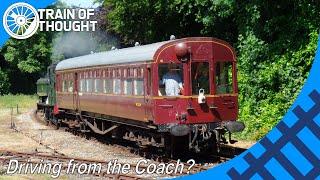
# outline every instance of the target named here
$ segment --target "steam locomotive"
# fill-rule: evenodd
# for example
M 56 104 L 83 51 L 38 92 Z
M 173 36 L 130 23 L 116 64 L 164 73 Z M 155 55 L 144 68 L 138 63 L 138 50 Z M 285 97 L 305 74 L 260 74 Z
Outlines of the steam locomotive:
M 37 91 L 39 98 L 37 105 L 37 110 L 43 112 L 47 121 L 53 123 L 57 128 L 62 125 L 83 132 L 91 132 L 106 136 L 133 141 L 142 146 L 153 146 L 166 149 L 171 155 L 178 151 L 217 152 L 221 143 L 229 143 L 226 135 L 244 130 L 244 124 L 238 121 L 238 94 L 235 51 L 229 44 L 221 40 L 208 37 L 188 37 L 190 38 L 177 39 L 146 45 L 137 45 L 133 47 L 118 49 L 67 59 L 48 67 L 47 76 L 37 81 Z M 181 78 L 182 90 L 175 95 L 169 94 L 163 82 L 163 78 L 173 65 L 175 73 Z

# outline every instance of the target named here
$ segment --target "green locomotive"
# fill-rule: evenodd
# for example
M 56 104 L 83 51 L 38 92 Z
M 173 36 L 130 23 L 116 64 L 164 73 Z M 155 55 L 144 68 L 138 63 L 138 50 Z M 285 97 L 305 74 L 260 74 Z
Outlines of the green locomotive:
M 43 78 L 38 79 L 37 83 L 37 95 L 39 96 L 39 100 L 37 104 L 37 111 L 39 111 L 43 112 L 46 119 L 47 120 L 51 120 L 52 123 L 53 121 L 58 128 L 59 124 L 59 123 L 52 113 L 56 102 L 55 82 L 55 68 L 57 64 L 58 63 L 52 63 L 47 69 L 47 73 L 45 77 Z

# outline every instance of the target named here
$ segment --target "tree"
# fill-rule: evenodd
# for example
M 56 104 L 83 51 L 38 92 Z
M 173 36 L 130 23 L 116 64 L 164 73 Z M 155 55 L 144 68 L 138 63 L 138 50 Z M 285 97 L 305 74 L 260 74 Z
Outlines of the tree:
M 233 12 L 235 7 L 234 1 L 226 0 L 222 1 L 200 0 L 171 0 L 167 1 L 161 0 L 145 0 L 141 1 L 139 0 L 127 1 L 107 0 L 103 3 L 105 7 L 112 10 L 108 12 L 107 17 L 108 24 L 106 29 L 111 32 L 114 32 L 120 36 L 123 41 L 122 43 L 126 45 L 132 44 L 136 41 L 140 41 L 142 43 L 150 43 L 160 41 L 168 40 L 170 35 L 175 33 L 178 37 L 193 36 L 208 36 L 227 37 L 227 40 L 236 40 L 236 36 L 232 32 L 237 30 L 234 21 L 234 16 Z M 232 23 L 224 23 L 227 22 L 234 22 Z M 219 26 L 219 28 L 214 27 Z
M 35 85 L 34 83 L 41 74 L 46 71 L 46 68 L 51 62 L 50 58 L 51 54 L 51 40 L 54 33 L 46 32 L 39 32 L 34 35 L 28 39 L 24 40 L 9 39 L 0 51 L 4 55 L 5 59 L 9 66 L 6 70 L 7 76 L 10 80 L 11 85 L 9 91 L 12 93 L 30 93 L 35 92 Z

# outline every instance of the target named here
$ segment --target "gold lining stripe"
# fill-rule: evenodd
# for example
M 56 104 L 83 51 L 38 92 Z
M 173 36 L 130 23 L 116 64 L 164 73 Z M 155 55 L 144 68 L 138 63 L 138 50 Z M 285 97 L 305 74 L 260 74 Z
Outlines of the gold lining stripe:
M 183 99 L 188 98 L 197 99 L 198 97 L 197 95 L 194 95 L 190 96 L 154 96 L 150 98 L 153 99 L 172 99 L 176 98 L 179 99 Z M 214 95 L 205 95 L 205 97 L 218 97 L 233 96 L 238 96 L 238 94 L 236 93 L 232 94 L 228 94 Z
M 195 99 L 199 97 L 197 95 L 187 96 L 148 96 L 142 96 L 124 95 L 107 94 L 99 93 L 81 93 L 84 95 L 92 95 L 101 96 L 118 97 L 131 98 L 135 98 L 142 99 L 140 98 L 153 99 L 175 99 L 173 98 L 179 99 L 183 99 L 190 98 Z M 234 96 L 238 96 L 238 93 L 232 93 L 234 94 L 230 94 L 212 95 L 205 95 L 205 97 L 219 97 Z M 58 95 L 74 95 L 73 93 L 63 92 L 57 92 Z

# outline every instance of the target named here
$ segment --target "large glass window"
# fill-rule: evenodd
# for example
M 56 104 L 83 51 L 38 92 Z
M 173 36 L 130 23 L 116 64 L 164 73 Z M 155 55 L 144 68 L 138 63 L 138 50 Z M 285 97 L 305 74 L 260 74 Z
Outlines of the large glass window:
M 113 82 L 113 94 L 121 94 L 121 80 L 119 79 L 114 79 Z
M 79 86 L 80 86 L 79 90 L 80 88 L 80 92 L 86 92 L 86 80 L 85 79 L 81 79 L 80 82 Z
M 202 89 L 204 90 L 205 94 L 210 94 L 209 77 L 209 63 L 207 62 L 193 62 L 192 65 L 192 72 L 191 76 L 192 84 L 192 93 L 193 95 L 197 95 L 199 94 L 199 90 Z
M 132 91 L 133 87 L 132 79 L 128 79 L 124 80 L 124 94 L 127 95 L 132 95 Z
M 100 79 L 95 79 L 94 82 L 94 91 L 95 93 L 99 93 L 103 92 L 102 89 L 102 80 Z
M 86 92 L 93 92 L 94 82 L 93 84 L 93 79 L 86 79 Z
M 134 80 L 134 95 L 144 95 L 144 83 L 143 79 L 136 79 L 138 80 Z
M 112 79 L 105 79 L 103 85 L 103 92 L 107 94 L 112 94 L 113 90 L 113 83 Z
M 63 80 L 62 87 L 62 92 L 67 92 L 67 80 Z
M 158 68 L 159 76 L 159 81 L 160 79 L 159 86 L 158 95 L 161 96 L 178 96 L 182 94 L 183 88 L 183 68 L 182 64 L 175 64 L 171 63 L 169 64 L 163 64 L 159 65 L 159 70 Z
M 73 90 L 74 86 L 73 81 L 69 81 L 68 90 L 68 92 L 73 92 Z
M 233 93 L 232 68 L 232 62 L 217 62 L 216 65 L 215 73 L 216 89 L 216 93 L 219 94 L 224 94 Z

